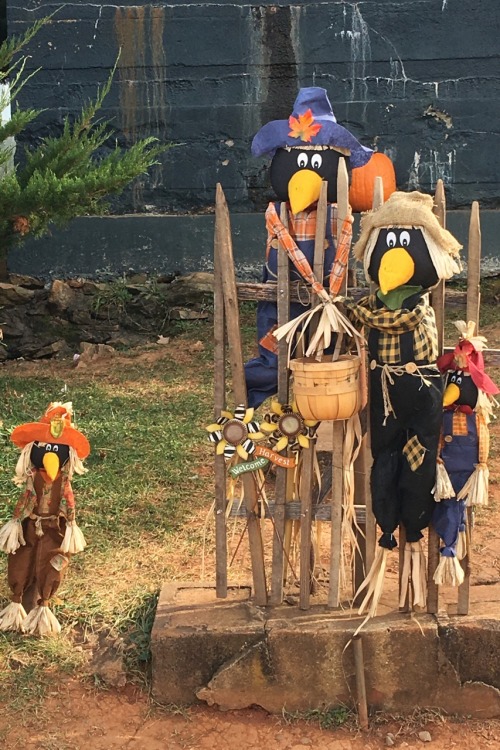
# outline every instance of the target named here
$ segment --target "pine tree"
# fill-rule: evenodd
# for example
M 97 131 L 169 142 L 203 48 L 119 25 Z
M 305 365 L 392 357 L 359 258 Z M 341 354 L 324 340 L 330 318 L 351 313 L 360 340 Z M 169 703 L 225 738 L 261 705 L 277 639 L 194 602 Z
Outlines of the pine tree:
M 10 249 L 30 236 L 39 237 L 49 232 L 51 224 L 62 226 L 77 216 L 105 213 L 108 205 L 105 198 L 120 193 L 127 184 L 157 162 L 157 158 L 168 146 L 151 137 L 142 140 L 123 150 L 116 146 L 103 157 L 96 155 L 100 148 L 111 138 L 110 122 L 100 121 L 96 117 L 111 86 L 114 69 L 104 86 L 98 90 L 95 100 L 85 106 L 80 116 L 73 120 L 68 117 L 64 120 L 62 132 L 58 137 L 45 137 L 39 145 L 26 149 L 21 165 L 14 166 L 15 137 L 25 129 L 41 112 L 33 109 L 16 109 L 9 120 L 0 122 L 0 274 L 5 273 L 7 256 Z M 52 16 L 37 21 L 24 35 L 7 38 L 0 46 L 0 112 L 4 112 L 12 103 L 23 86 L 35 73 L 25 74 L 26 58 L 18 54 Z

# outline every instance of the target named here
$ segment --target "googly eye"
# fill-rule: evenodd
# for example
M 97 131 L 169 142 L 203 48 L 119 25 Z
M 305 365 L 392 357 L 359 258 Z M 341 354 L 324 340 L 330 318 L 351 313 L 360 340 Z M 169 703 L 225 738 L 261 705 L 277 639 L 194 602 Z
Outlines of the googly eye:
M 48 452 L 52 451 L 52 445 L 49 443 L 47 443 L 45 447 L 46 452 Z
M 396 234 L 393 232 L 388 232 L 386 239 L 387 247 L 392 248 L 396 246 Z
M 402 247 L 407 247 L 410 243 L 410 236 L 408 231 L 405 231 L 401 232 L 399 240 Z
M 457 377 L 455 382 L 456 382 L 457 385 L 461 385 L 462 383 L 462 377 L 460 376 L 458 377 Z
M 307 166 L 308 162 L 308 157 L 306 153 L 302 152 L 298 155 L 297 160 L 297 164 L 299 168 L 304 168 Z
M 54 446 L 53 444 L 52 452 L 53 452 L 57 453 L 59 450 L 59 446 L 55 444 Z
M 311 167 L 314 169 L 318 169 L 321 167 L 322 163 L 322 157 L 319 153 L 315 153 L 312 157 L 311 160 Z

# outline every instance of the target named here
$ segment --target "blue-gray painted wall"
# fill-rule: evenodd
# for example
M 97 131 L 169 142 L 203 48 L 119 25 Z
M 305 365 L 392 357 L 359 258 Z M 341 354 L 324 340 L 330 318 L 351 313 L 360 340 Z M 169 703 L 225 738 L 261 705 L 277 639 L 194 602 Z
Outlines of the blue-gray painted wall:
M 59 9 L 30 45 L 28 69 L 43 67 L 19 94 L 20 105 L 47 108 L 26 135 L 25 143 L 59 132 L 64 115 L 77 113 L 107 77 L 121 46 L 121 54 L 113 88 L 106 102 L 104 116 L 113 120 L 118 140 L 124 147 L 138 137 L 153 135 L 176 144 L 146 178 L 138 181 L 112 204 L 114 214 L 170 214 L 159 231 L 156 217 L 76 220 L 69 230 L 15 252 L 10 259 L 11 270 L 26 271 L 37 259 L 44 274 L 54 268 L 65 275 L 99 268 L 194 271 L 209 252 L 212 228 L 206 213 L 213 209 L 215 182 L 222 182 L 241 241 L 243 256 L 248 245 L 250 265 L 260 266 L 260 214 L 271 197 L 266 161 L 252 159 L 249 150 L 252 135 L 269 119 L 287 117 L 299 86 L 316 84 L 327 88 L 338 120 L 365 144 L 387 153 L 395 163 L 399 189 L 433 191 L 437 178 L 444 179 L 452 226 L 452 210 L 468 208 L 472 200 L 479 200 L 483 211 L 484 247 L 491 271 L 496 266 L 500 178 L 500 0 L 394 0 L 282 2 L 251 3 L 234 0 L 155 2 L 51 2 L 36 0 L 7 0 L 9 33 L 19 33 L 36 18 Z M 73 250 L 80 236 L 79 253 Z M 116 221 L 124 223 L 117 234 Z M 464 222 L 457 213 L 457 226 Z

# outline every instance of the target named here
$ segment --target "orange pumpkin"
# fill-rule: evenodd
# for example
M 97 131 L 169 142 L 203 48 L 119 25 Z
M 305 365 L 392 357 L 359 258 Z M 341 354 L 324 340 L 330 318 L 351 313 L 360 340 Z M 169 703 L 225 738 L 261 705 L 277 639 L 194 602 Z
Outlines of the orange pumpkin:
M 351 184 L 349 192 L 349 199 L 353 212 L 359 212 L 371 210 L 373 202 L 373 198 L 375 178 L 379 176 L 383 178 L 384 194 L 384 200 L 385 202 L 396 189 L 396 177 L 393 163 L 386 154 L 379 152 L 375 152 L 369 161 L 364 166 L 352 169 Z

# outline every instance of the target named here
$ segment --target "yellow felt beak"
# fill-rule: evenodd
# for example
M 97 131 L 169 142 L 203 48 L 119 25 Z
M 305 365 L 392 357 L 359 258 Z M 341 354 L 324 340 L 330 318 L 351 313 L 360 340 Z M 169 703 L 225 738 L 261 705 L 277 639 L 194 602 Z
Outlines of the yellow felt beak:
M 52 452 L 46 452 L 43 457 L 42 463 L 45 470 L 51 481 L 54 481 L 58 474 L 59 473 L 60 465 L 59 459 L 56 453 Z
M 288 194 L 292 212 L 294 214 L 304 210 L 316 202 L 319 198 L 322 179 L 317 173 L 307 169 L 301 169 L 293 174 L 288 184 Z
M 413 276 L 415 269 L 414 261 L 406 250 L 401 247 L 396 247 L 387 251 L 382 257 L 379 272 L 379 283 L 382 293 L 385 294 L 407 283 Z
M 460 395 L 460 390 L 458 386 L 454 383 L 450 383 L 446 388 L 443 397 L 443 406 L 449 406 L 456 402 Z

